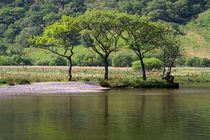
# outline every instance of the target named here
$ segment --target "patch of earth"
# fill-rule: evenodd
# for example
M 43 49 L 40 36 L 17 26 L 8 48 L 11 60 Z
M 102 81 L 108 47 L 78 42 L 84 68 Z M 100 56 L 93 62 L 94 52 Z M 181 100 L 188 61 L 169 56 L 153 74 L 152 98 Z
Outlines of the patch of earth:
M 48 82 L 44 83 L 37 83 L 29 85 L 24 85 L 6 86 L 0 86 L 0 95 L 16 95 L 35 94 L 47 94 L 64 93 L 81 93 L 98 92 L 102 92 L 107 89 L 110 89 L 108 88 L 100 87 L 98 83 L 99 82 Z

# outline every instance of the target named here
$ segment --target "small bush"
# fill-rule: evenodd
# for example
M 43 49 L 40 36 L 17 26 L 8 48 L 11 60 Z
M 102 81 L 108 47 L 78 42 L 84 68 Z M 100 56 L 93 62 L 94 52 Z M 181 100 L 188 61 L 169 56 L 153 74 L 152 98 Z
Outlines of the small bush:
M 12 79 L 8 81 L 8 85 L 13 86 L 15 85 L 15 81 Z
M 110 83 L 106 80 L 100 80 L 99 83 L 100 86 L 103 87 L 111 87 Z
M 21 85 L 30 84 L 31 83 L 28 79 L 22 78 L 17 78 L 19 79 L 15 79 L 15 83 Z
M 32 65 L 32 63 L 30 59 L 26 57 L 22 57 L 18 55 L 14 55 L 11 57 L 4 56 L 0 57 L 0 65 Z
M 102 63 L 101 58 L 92 53 L 88 52 L 82 52 L 82 53 L 75 55 L 73 58 L 74 65 L 81 66 L 103 66 L 103 61 Z
M 53 58 L 49 63 L 50 66 L 66 66 L 67 64 L 67 62 L 65 58 L 57 56 L 58 57 Z
M 42 66 L 49 66 L 50 61 L 48 60 L 40 60 L 36 62 L 35 65 Z
M 161 68 L 163 64 L 164 63 L 160 60 L 156 58 L 146 58 L 143 60 L 145 65 L 145 69 L 149 71 L 156 70 L 162 69 Z M 141 66 L 140 61 L 136 61 L 132 63 L 132 69 L 137 70 L 141 70 Z
M 182 66 L 184 66 L 186 62 L 186 58 L 182 57 L 178 57 L 180 58 L 176 59 L 175 65 Z
M 0 78 L 0 84 L 7 84 L 9 82 L 4 78 Z
M 15 63 L 11 58 L 11 57 L 4 56 L 0 56 L 0 65 L 6 66 L 7 65 L 15 65 Z
M 210 67 L 210 59 L 204 58 L 202 58 L 200 62 L 200 66 L 205 67 Z
M 199 67 L 200 65 L 200 58 L 196 57 L 189 57 L 188 59 L 187 57 L 185 64 L 186 66 L 195 67 Z
M 122 52 L 124 53 L 118 53 L 117 55 L 113 56 L 112 61 L 112 66 L 117 67 L 128 67 L 132 65 L 133 60 L 132 56 L 133 58 L 133 55 L 128 53 Z

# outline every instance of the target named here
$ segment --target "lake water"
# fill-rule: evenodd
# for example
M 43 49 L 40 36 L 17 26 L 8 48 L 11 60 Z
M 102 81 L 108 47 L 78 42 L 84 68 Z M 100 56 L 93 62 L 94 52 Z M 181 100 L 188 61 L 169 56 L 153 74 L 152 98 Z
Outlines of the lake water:
M 64 94 L 42 95 L 3 96 L 0 96 L 0 140 L 141 140 L 206 140 L 210 139 L 210 84 L 208 83 L 202 87 L 196 84 L 191 86 L 182 87 L 179 89 L 170 90 L 164 89 L 140 89 L 118 90 L 112 90 L 102 93 L 78 93 Z

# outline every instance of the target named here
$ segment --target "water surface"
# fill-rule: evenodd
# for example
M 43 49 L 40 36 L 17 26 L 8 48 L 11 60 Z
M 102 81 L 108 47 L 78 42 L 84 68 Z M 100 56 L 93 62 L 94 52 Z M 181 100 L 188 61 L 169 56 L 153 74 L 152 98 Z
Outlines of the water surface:
M 210 139 L 210 88 L 209 84 L 203 87 L 196 85 L 189 86 L 184 86 L 179 89 L 174 90 L 160 89 L 140 89 L 118 90 L 113 90 L 103 93 L 82 93 L 35 95 L 9 96 L 0 96 L 0 139 L 3 140 L 78 140 L 131 140 L 187 140 L 205 140 Z

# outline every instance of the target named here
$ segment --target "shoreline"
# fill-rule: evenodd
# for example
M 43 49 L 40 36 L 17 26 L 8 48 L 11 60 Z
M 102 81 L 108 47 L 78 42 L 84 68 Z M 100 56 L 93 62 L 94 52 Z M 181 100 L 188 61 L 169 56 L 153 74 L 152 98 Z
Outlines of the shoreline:
M 111 89 L 99 86 L 98 82 L 43 82 L 41 83 L 36 83 L 28 85 L 23 85 L 5 86 L 0 86 L 0 96 L 3 95 L 23 95 L 42 94 L 47 94 L 72 93 L 83 93 L 98 92 L 102 92 L 105 90 Z

